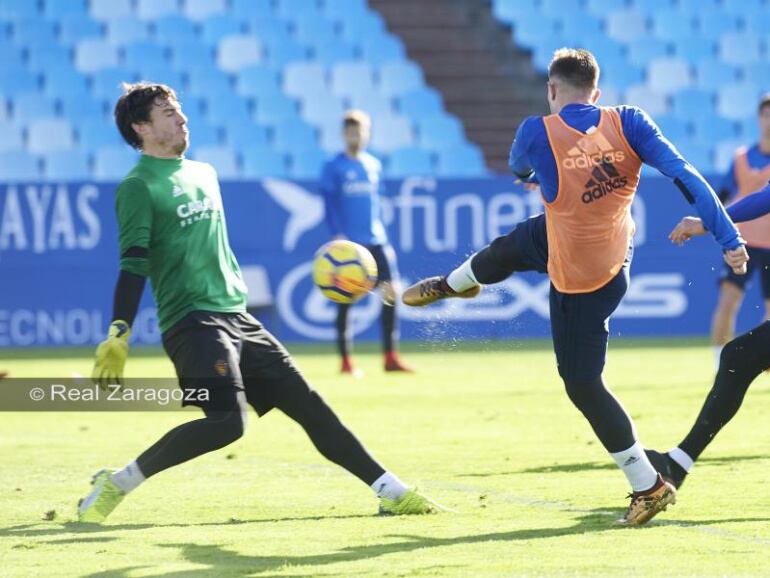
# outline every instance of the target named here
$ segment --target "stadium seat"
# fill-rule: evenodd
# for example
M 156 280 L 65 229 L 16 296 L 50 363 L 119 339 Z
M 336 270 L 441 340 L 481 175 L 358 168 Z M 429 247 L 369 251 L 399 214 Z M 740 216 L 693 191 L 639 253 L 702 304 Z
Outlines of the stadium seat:
M 192 122 L 188 121 L 188 125 L 190 133 L 190 148 L 193 149 L 201 147 L 217 147 L 221 145 L 220 130 L 204 121 L 199 117 L 198 121 Z
M 660 58 L 650 62 L 648 70 L 648 78 L 647 83 L 650 88 L 657 92 L 664 94 L 669 94 L 688 87 L 692 84 L 691 71 L 687 62 L 678 58 Z
M 381 16 L 377 13 L 372 11 L 368 11 L 360 18 L 353 20 L 343 21 L 341 27 L 341 37 L 356 44 L 360 44 L 367 38 L 384 38 L 387 34 L 385 24 Z
M 317 147 L 317 136 L 316 131 L 313 127 L 302 120 L 298 118 L 296 119 L 290 119 L 276 123 L 273 127 L 273 147 L 280 152 L 289 152 L 296 149 L 308 149 Z
M 414 143 L 414 134 L 411 123 L 406 117 L 394 115 L 390 117 L 380 117 L 373 122 L 371 145 L 373 149 L 387 153 L 397 149 L 412 146 Z
M 185 0 L 184 9 L 185 15 L 192 20 L 199 21 L 204 20 L 215 15 L 224 13 L 227 8 L 226 0 Z
M 231 0 L 230 5 L 230 13 L 237 18 L 245 20 L 250 20 L 261 17 L 272 16 L 273 12 L 273 0 Z
M 457 118 L 451 116 L 441 115 L 442 116 L 420 117 L 416 118 L 417 130 L 419 137 L 418 141 L 423 148 L 430 150 L 435 150 L 464 142 L 464 133 L 462 125 Z
M 300 14 L 311 14 L 317 17 L 320 8 L 320 4 L 318 0 L 275 0 L 275 12 L 279 17 L 291 19 Z
M 221 40 L 226 37 L 240 35 L 244 33 L 244 28 L 241 20 L 235 18 L 229 14 L 221 14 L 209 18 L 203 21 L 201 25 L 201 38 L 204 42 L 213 46 L 218 45 Z
M 654 11 L 651 13 L 652 23 L 652 32 L 654 36 L 661 40 L 675 42 L 681 37 L 691 37 L 695 35 L 695 20 L 692 14 L 676 9 L 671 8 L 666 10 Z
M 623 10 L 609 13 L 606 19 L 606 34 L 611 38 L 623 42 L 627 42 L 637 38 L 644 37 L 647 33 L 647 28 L 645 15 L 635 10 Z
M 3 137 L 0 141 L 0 153 L 5 153 L 11 151 L 24 149 L 24 140 L 22 128 L 20 124 L 4 119 L 0 119 L 0 133 Z
M 90 17 L 74 15 L 61 18 L 58 24 L 59 30 L 58 43 L 68 46 L 73 46 L 81 40 L 89 38 L 100 38 L 103 34 L 104 26 L 100 23 Z
M 275 70 L 281 70 L 292 63 L 307 60 L 309 55 L 309 50 L 292 39 L 289 39 L 278 42 L 272 42 L 266 45 L 266 59 L 268 64 Z
M 729 119 L 739 120 L 756 115 L 756 109 L 760 94 L 760 91 L 757 85 L 752 83 L 742 83 L 721 87 L 717 93 L 717 112 L 722 116 Z
M 330 117 L 337 119 L 341 117 L 346 107 L 340 98 L 328 93 L 320 94 L 313 98 L 308 98 L 303 100 L 301 106 L 301 113 L 303 118 L 312 124 L 320 124 Z
M 668 105 L 667 103 L 666 96 L 654 91 L 645 85 L 634 85 L 625 90 L 625 100 L 640 107 L 653 116 L 668 113 Z
M 385 176 L 392 178 L 403 178 L 411 176 L 417 176 L 430 175 L 434 173 L 433 163 L 430 153 L 422 148 L 412 147 L 408 147 L 395 150 L 389 155 L 385 167 Z
M 77 95 L 73 95 L 66 98 L 59 97 L 62 116 L 72 121 L 76 127 L 82 120 L 94 118 L 102 118 L 105 114 L 105 108 L 103 102 L 92 98 L 89 96 Z
M 97 150 L 94 155 L 93 178 L 98 181 L 117 181 L 122 180 L 135 165 L 139 157 L 139 153 L 126 145 L 104 147 Z
M 202 96 L 209 94 L 217 94 L 226 92 L 231 90 L 231 84 L 230 77 L 222 71 L 212 66 L 205 65 L 198 68 L 190 68 L 187 72 L 187 89 L 190 94 Z
M 257 179 L 267 177 L 282 177 L 287 175 L 287 165 L 285 155 L 269 147 L 251 147 L 243 150 L 241 154 L 242 162 L 242 169 L 241 173 L 244 178 L 252 178 Z
M 697 89 L 686 89 L 672 95 L 672 114 L 685 120 L 696 119 L 714 115 L 715 101 L 714 93 Z
M 668 42 L 660 40 L 654 37 L 645 36 L 637 38 L 628 43 L 627 47 L 628 55 L 627 61 L 635 66 L 645 67 L 652 60 L 668 56 L 670 51 Z
M 740 21 L 738 17 L 729 15 L 721 11 L 702 10 L 696 13 L 696 26 L 699 34 L 704 37 L 711 38 L 719 38 L 722 34 L 739 31 Z
M 626 0 L 586 0 L 586 6 L 589 12 L 598 16 L 603 17 L 607 14 L 623 10 L 627 8 L 627 4 Z
M 130 70 L 139 70 L 144 67 L 149 63 L 162 64 L 169 61 L 169 56 L 165 48 L 157 44 L 150 42 L 136 42 L 123 47 L 123 66 Z
M 30 122 L 27 128 L 27 148 L 30 152 L 39 154 L 54 151 L 60 151 L 69 150 L 73 148 L 75 144 L 74 133 L 72 125 L 69 120 L 53 118 L 39 118 Z
M 305 13 L 294 19 L 294 36 L 298 42 L 308 45 L 314 45 L 319 43 L 328 42 L 337 39 L 337 32 L 335 24 L 331 21 L 318 16 L 317 14 Z
M 495 17 L 501 21 L 509 23 L 522 14 L 531 14 L 537 12 L 537 4 L 536 0 L 493 0 L 492 5 L 492 12 Z
M 762 81 L 763 86 L 768 87 L 765 84 L 766 80 L 770 78 L 770 62 L 765 60 L 761 62 L 748 63 L 741 66 L 740 75 L 745 82 L 753 82 Z
M 389 62 L 381 66 L 379 70 L 379 76 L 378 89 L 384 94 L 391 96 L 397 96 L 424 87 L 424 82 L 422 70 L 412 62 Z
M 299 114 L 298 108 L 295 102 L 283 96 L 280 98 L 270 98 L 262 100 L 258 100 L 256 104 L 256 109 L 254 117 L 260 124 L 273 125 L 292 119 L 298 118 Z
M 51 70 L 56 70 L 62 68 L 71 68 L 73 64 L 72 50 L 54 43 L 50 45 L 27 46 L 27 69 L 36 73 Z M 13 65 L 14 59 L 5 53 L 0 56 L 5 66 Z M 16 47 L 10 47 L 16 50 Z
M 744 25 L 746 30 L 750 33 L 762 35 L 767 33 L 770 28 L 770 10 L 765 9 L 764 11 L 752 14 L 750 18 L 744 18 Z M 766 44 L 766 49 L 768 48 Z
M 264 66 L 256 65 L 255 66 L 247 67 L 239 71 L 236 76 L 236 90 L 240 95 L 250 97 L 259 97 L 265 95 L 273 95 L 280 91 L 280 87 L 278 74 L 274 71 Z
M 339 123 L 333 126 L 330 124 L 326 124 L 323 128 L 320 135 L 320 148 L 328 154 L 334 154 L 339 152 L 344 149 L 344 143 L 341 129 Z
M 207 45 L 196 42 L 191 43 L 183 42 L 169 46 L 171 50 L 170 59 L 171 63 L 174 69 L 181 71 L 186 71 L 190 69 L 207 67 L 212 69 L 216 66 L 214 60 L 214 49 Z
M 108 21 L 114 19 L 119 19 L 128 17 L 133 15 L 132 0 L 89 0 L 89 12 L 92 18 L 101 21 Z
M 742 0 L 738 3 L 726 1 L 722 3 L 721 8 L 726 13 L 732 15 L 742 16 L 746 18 L 750 18 L 757 14 L 767 10 L 768 6 L 765 0 Z
M 738 123 L 739 127 L 738 131 L 741 138 L 746 142 L 756 142 L 759 138 L 759 129 L 758 124 L 755 118 L 747 118 L 742 120 Z
M 760 61 L 762 57 L 762 39 L 759 35 L 743 32 L 741 33 L 727 33 L 721 36 L 719 42 L 719 50 L 720 58 L 725 62 L 732 64 L 746 64 Z
M 305 95 L 314 95 L 327 91 L 326 76 L 326 69 L 321 64 L 306 62 L 290 63 L 284 70 L 283 87 L 286 94 L 296 97 L 301 97 Z
M 601 19 L 590 14 L 571 11 L 560 1 L 559 7 L 555 13 L 545 12 L 546 16 L 555 17 L 560 23 L 561 35 L 577 44 L 582 45 L 583 40 L 590 37 L 603 34 L 604 23 Z
M 227 92 L 215 95 L 206 99 L 206 118 L 212 125 L 219 126 L 232 121 L 236 121 L 247 123 L 251 121 L 251 115 L 246 100 L 237 95 L 232 92 Z
M 322 12 L 325 17 L 331 20 L 338 21 L 347 21 L 353 19 L 362 19 L 369 9 L 365 0 L 341 0 L 331 1 L 325 0 L 322 5 Z
M 38 92 L 31 92 L 19 94 L 14 96 L 11 102 L 11 116 L 15 122 L 25 125 L 40 117 L 52 117 L 56 115 L 55 100 Z
M 599 104 L 602 106 L 615 106 L 625 104 L 618 89 L 611 86 L 602 86 Z
M 194 24 L 183 16 L 173 15 L 160 18 L 154 22 L 155 36 L 155 41 L 162 45 L 193 43 L 198 42 L 198 35 Z
M 700 61 L 714 59 L 717 51 L 716 44 L 713 39 L 703 37 L 694 35 L 689 35 L 674 39 L 672 43 L 674 52 L 676 56 L 685 60 L 691 64 L 694 64 Z
M 740 140 L 725 140 L 718 143 L 717 144 L 714 151 L 714 168 L 720 173 L 726 173 L 734 161 L 736 151 L 739 147 L 744 146 L 746 143 Z
M 713 59 L 699 61 L 695 67 L 695 86 L 703 89 L 716 90 L 726 85 L 736 82 L 738 75 L 738 69 L 732 65 Z
M 660 115 L 655 120 L 663 135 L 670 141 L 674 143 L 682 142 L 688 140 L 692 137 L 689 122 L 675 115 Z
M 139 67 L 136 74 L 137 78 L 140 80 L 157 83 L 162 83 L 167 85 L 179 92 L 184 88 L 184 78 L 181 73 L 172 69 L 165 63 L 161 63 L 154 61 L 150 61 L 149 63 Z
M 33 19 L 40 16 L 39 3 L 35 2 L 14 0 L 0 2 L 0 21 L 16 21 L 24 19 Z
M 218 65 L 224 70 L 230 72 L 234 72 L 249 66 L 259 64 L 262 60 L 262 48 L 257 39 L 251 36 L 245 35 L 238 35 L 236 36 L 229 36 L 220 40 L 218 50 Z
M 717 14 L 721 9 L 721 0 L 676 0 L 677 7 L 682 11 L 689 14 L 712 13 L 716 12 Z
M 87 97 L 89 93 L 89 89 L 86 77 L 75 70 L 69 64 L 65 67 L 47 69 L 43 77 L 43 89 L 48 96 L 54 97 L 65 98 L 81 96 L 82 97 Z
M 360 44 L 361 56 L 363 60 L 372 66 L 377 67 L 389 61 L 397 61 L 406 60 L 406 53 L 402 41 L 396 37 L 392 36 L 374 36 L 376 37 L 363 39 Z
M 486 175 L 486 169 L 481 151 L 475 146 L 464 144 L 460 144 L 452 147 L 443 149 L 438 152 L 438 160 L 436 169 L 436 173 L 440 176 L 449 177 L 481 177 Z
M 319 178 L 324 164 L 327 159 L 327 155 L 320 149 L 316 147 L 308 149 L 303 149 L 292 151 L 289 160 L 289 176 L 297 179 L 316 180 Z
M 56 151 L 47 153 L 43 157 L 43 177 L 49 180 L 60 181 L 82 181 L 89 180 L 91 176 L 91 172 L 88 154 L 82 151 Z
M 536 50 L 539 45 L 543 44 L 550 49 L 553 50 L 555 44 L 562 44 L 554 41 L 558 27 L 558 23 L 557 19 L 544 17 L 539 14 L 532 14 L 527 16 L 523 16 L 519 18 L 513 23 L 512 38 L 515 43 L 529 49 Z
M 100 70 L 91 75 L 91 92 L 92 96 L 98 99 L 104 99 L 115 102 L 122 93 L 121 83 L 126 82 L 134 82 L 136 79 L 136 75 L 127 69 L 114 67 Z
M 7 97 L 11 97 L 19 94 L 36 91 L 40 88 L 40 77 L 22 68 L 4 66 L 0 68 L 0 95 Z
M 694 141 L 687 141 L 679 143 L 675 143 L 676 147 L 682 156 L 692 165 L 697 169 L 702 172 L 710 170 L 713 165 L 713 160 L 712 147 L 706 144 L 701 144 Z
M 12 182 L 37 181 L 40 177 L 40 165 L 38 157 L 31 154 L 25 151 L 10 151 L 8 152 L 0 152 L 0 174 L 4 183 Z
M 225 125 L 225 141 L 231 147 L 236 150 L 242 150 L 249 147 L 260 146 L 269 146 L 269 140 L 268 132 L 266 128 L 252 122 L 246 123 L 239 122 Z
M 95 151 L 101 148 L 125 147 L 126 146 L 112 119 L 103 116 L 98 118 L 96 117 L 78 121 L 75 128 L 79 148 L 86 151 Z
M 179 13 L 179 4 L 178 0 L 136 0 L 136 13 L 140 18 L 148 20 L 154 20 L 167 15 L 173 15 Z
M 374 85 L 372 68 L 367 62 L 355 61 L 353 62 L 340 62 L 333 66 L 331 70 L 331 89 L 334 94 L 342 96 L 372 92 Z
M 321 43 L 314 46 L 311 51 L 313 55 L 313 59 L 326 67 L 330 67 L 339 62 L 354 60 L 357 54 L 356 47 L 340 39 L 334 39 L 334 40 Z
M 426 87 L 399 96 L 397 100 L 399 112 L 403 115 L 412 118 L 418 118 L 444 114 L 444 106 L 440 95 L 434 88 Z
M 645 73 L 643 68 L 635 66 L 623 61 L 612 60 L 601 64 L 601 71 L 600 84 L 603 86 L 609 86 L 617 88 L 643 83 L 645 79 Z
M 82 72 L 91 73 L 101 70 L 118 66 L 119 62 L 118 49 L 104 40 L 88 38 L 78 42 L 75 49 L 75 62 L 76 68 Z
M 347 98 L 347 103 L 350 108 L 361 109 L 368 113 L 373 118 L 384 117 L 391 117 L 395 112 L 393 102 L 391 98 L 376 92 L 362 93 L 351 95 Z M 411 116 L 409 115 L 402 112 L 403 116 Z
M 224 146 L 218 146 L 214 147 L 206 146 L 203 146 L 194 148 L 192 156 L 194 160 L 205 162 L 212 165 L 217 172 L 219 178 L 225 180 L 239 178 L 240 174 L 236 153 L 232 148 Z
M 53 20 L 57 20 L 65 16 L 78 15 L 87 15 L 87 4 L 86 0 L 45 0 L 43 4 L 43 13 L 46 18 Z
M 123 18 L 110 21 L 107 25 L 107 41 L 118 46 L 147 41 L 149 38 L 149 27 L 146 22 L 134 17 L 132 18 Z
M 721 117 L 712 115 L 708 117 L 702 117 L 695 122 L 694 133 L 697 140 L 703 143 L 713 143 L 724 140 L 733 139 L 737 137 L 737 126 L 735 122 Z

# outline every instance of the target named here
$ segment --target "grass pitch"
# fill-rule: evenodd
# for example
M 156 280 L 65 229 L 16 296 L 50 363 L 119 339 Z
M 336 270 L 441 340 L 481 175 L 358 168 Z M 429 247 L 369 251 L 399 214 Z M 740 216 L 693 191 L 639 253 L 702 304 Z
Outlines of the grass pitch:
M 767 474 L 770 464 L 770 399 L 767 376 L 761 376 L 750 390 L 743 409 L 705 454 L 680 492 L 679 503 L 641 529 L 613 527 L 626 505 L 627 484 L 562 390 L 549 345 L 504 343 L 443 350 L 415 345 L 403 356 L 420 370 L 417 375 L 393 376 L 380 371 L 380 356 L 371 349 L 356 356 L 367 377 L 360 381 L 338 377 L 336 359 L 319 348 L 292 348 L 306 375 L 383 464 L 457 512 L 430 517 L 386 518 L 374 516 L 377 504 L 369 488 L 319 456 L 298 426 L 276 411 L 251 422 L 245 436 L 232 446 L 157 475 L 128 497 L 102 527 L 83 527 L 74 522 L 75 502 L 87 491 L 89 475 L 104 465 L 123 466 L 171 427 L 196 416 L 195 411 L 159 413 L 5 413 L 0 415 L 0 576 L 186 577 L 205 576 L 541 576 L 670 576 L 767 575 L 770 550 Z M 646 445 L 667 450 L 688 430 L 711 384 L 712 355 L 705 343 L 661 342 L 615 342 L 611 348 L 606 378 L 635 419 L 641 439 Z M 5 351 L 0 364 L 17 376 L 88 374 L 92 351 L 25 354 Z M 160 352 L 133 352 L 129 360 L 128 375 L 172 375 L 171 366 Z

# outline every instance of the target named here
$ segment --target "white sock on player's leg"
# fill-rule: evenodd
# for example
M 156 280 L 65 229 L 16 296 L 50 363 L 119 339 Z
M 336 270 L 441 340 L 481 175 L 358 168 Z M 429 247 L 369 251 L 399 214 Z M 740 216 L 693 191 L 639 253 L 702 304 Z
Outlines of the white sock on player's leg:
M 479 285 L 472 270 L 471 263 L 473 255 L 461 265 L 449 274 L 446 279 L 448 286 L 458 293 L 461 293 L 478 285 Z
M 694 461 L 688 454 L 678 447 L 676 447 L 668 451 L 669 457 L 675 461 L 679 465 L 687 472 L 689 473 L 694 464 Z
M 146 479 L 135 461 L 133 461 L 120 470 L 111 475 L 111 481 L 127 494 L 136 488 Z
M 720 365 L 721 353 L 725 345 L 713 345 L 714 362 L 715 372 L 718 371 Z
M 387 470 L 370 486 L 379 498 L 385 498 L 395 500 L 399 498 L 409 490 L 408 486 L 402 482 L 399 478 Z
M 623 451 L 610 454 L 626 476 L 632 487 L 633 491 L 638 492 L 647 490 L 653 487 L 656 483 L 658 474 L 651 464 L 644 451 L 642 444 L 637 441 L 634 445 Z

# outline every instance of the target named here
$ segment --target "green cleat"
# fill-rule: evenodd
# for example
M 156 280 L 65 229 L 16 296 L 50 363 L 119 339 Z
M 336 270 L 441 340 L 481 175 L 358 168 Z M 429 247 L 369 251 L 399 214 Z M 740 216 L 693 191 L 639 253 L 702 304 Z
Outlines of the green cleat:
M 445 509 L 420 493 L 416 488 L 409 490 L 398 499 L 380 498 L 379 515 L 415 515 L 434 514 Z
M 112 482 L 111 477 L 115 470 L 102 469 L 93 476 L 92 480 L 93 490 L 83 499 L 78 503 L 78 521 L 88 523 L 102 523 L 106 518 L 117 506 L 125 496 L 125 492 Z

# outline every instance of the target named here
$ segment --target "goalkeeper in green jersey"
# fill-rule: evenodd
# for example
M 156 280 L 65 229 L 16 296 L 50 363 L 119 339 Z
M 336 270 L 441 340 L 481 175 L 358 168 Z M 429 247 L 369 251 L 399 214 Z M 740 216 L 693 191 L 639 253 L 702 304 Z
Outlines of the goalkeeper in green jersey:
M 194 396 L 205 416 L 172 429 L 121 470 L 103 469 L 93 477 L 93 489 L 78 505 L 78 519 L 84 522 L 102 522 L 127 494 L 156 473 L 225 446 L 243 436 L 248 404 L 261 416 L 276 407 L 302 426 L 320 453 L 369 485 L 380 499 L 380 512 L 394 514 L 418 514 L 436 512 L 437 506 L 379 464 L 306 381 L 285 348 L 246 311 L 246 289 L 237 262 L 229 246 L 217 174 L 212 166 L 183 158 L 190 139 L 185 118 L 175 92 L 165 85 L 141 83 L 127 86 L 115 108 L 115 121 L 125 141 L 143 153 L 137 164 L 117 188 L 116 200 L 120 253 L 120 272 L 115 291 L 113 320 L 107 338 L 97 349 L 93 378 L 101 384 L 120 381 L 128 353 L 128 340 L 146 279 L 150 279 L 157 306 L 163 346 L 174 365 L 182 390 L 200 392 Z

